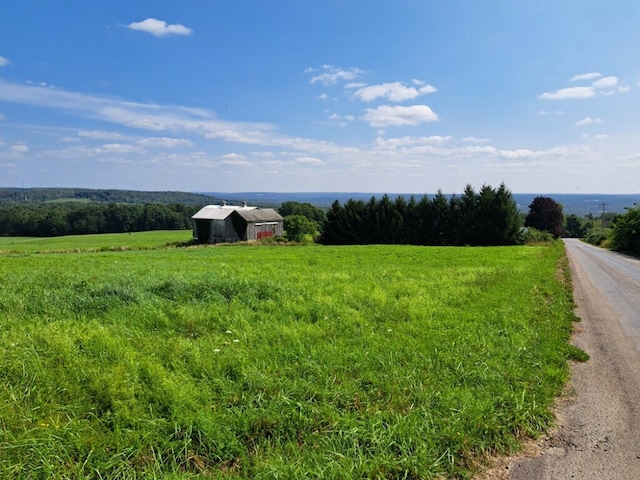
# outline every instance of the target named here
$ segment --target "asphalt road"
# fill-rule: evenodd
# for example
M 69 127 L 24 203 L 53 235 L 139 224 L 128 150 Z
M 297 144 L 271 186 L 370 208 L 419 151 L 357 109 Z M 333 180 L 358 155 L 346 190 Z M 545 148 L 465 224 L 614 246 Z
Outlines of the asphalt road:
M 576 313 L 583 321 L 576 324 L 574 344 L 588 352 L 591 360 L 572 365 L 572 377 L 567 397 L 561 401 L 557 411 L 558 427 L 551 436 L 538 444 L 537 456 L 530 454 L 514 458 L 502 464 L 501 471 L 488 478 L 507 478 L 513 480 L 577 479 L 586 480 L 640 480 L 640 260 L 590 246 L 578 240 L 565 240 L 572 275 Z

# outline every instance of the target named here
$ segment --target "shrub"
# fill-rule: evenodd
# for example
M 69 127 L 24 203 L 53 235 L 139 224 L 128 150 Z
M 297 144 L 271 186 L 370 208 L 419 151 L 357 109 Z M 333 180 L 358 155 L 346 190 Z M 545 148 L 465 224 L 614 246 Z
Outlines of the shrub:
M 529 227 L 524 229 L 524 233 L 523 238 L 525 244 L 546 243 L 554 241 L 554 236 L 550 233 L 546 231 L 542 231 L 535 229 L 537 228 Z
M 588 231 L 584 239 L 584 240 L 590 244 L 598 246 L 603 246 L 609 240 L 610 230 L 608 229 L 603 230 L 598 228 L 595 228 Z

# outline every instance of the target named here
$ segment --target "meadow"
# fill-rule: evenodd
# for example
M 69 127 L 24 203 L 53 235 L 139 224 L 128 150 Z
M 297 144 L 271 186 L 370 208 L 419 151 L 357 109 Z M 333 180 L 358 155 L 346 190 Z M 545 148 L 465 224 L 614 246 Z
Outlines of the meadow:
M 178 230 L 135 232 L 127 234 L 75 235 L 55 237 L 6 237 L 0 236 L 0 254 L 13 253 L 59 253 L 95 251 L 107 251 L 139 249 L 155 249 L 180 242 L 188 242 L 191 238 L 191 231 Z
M 471 478 L 491 455 L 516 451 L 522 438 L 538 435 L 554 422 L 550 408 L 568 378 L 567 360 L 583 355 L 568 343 L 574 319 L 563 245 L 474 248 L 390 246 L 328 247 L 315 246 L 275 247 L 229 246 L 151 249 L 177 240 L 158 237 L 133 250 L 86 251 L 78 238 L 66 253 L 19 253 L 0 255 L 0 478 L 35 479 L 251 478 L 386 479 Z M 87 237 L 101 248 L 119 244 Z M 41 246 L 31 251 L 56 251 Z

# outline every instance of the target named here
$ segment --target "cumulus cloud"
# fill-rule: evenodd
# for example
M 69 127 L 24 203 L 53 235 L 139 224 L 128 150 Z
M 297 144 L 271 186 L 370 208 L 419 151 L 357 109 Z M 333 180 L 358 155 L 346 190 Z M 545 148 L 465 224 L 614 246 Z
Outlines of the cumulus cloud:
M 537 114 L 540 116 L 552 116 L 563 115 L 566 113 L 563 111 L 539 111 Z
M 366 109 L 366 113 L 363 118 L 374 127 L 400 126 L 413 125 L 417 125 L 423 123 L 439 121 L 439 117 L 431 108 L 426 105 L 415 105 L 407 107 L 399 106 L 392 106 L 384 105 L 374 109 Z
M 473 143 L 485 143 L 489 141 L 491 139 L 487 138 L 480 138 L 472 136 L 468 137 L 466 137 L 462 139 L 462 142 Z
M 21 144 L 17 145 L 14 145 L 10 147 L 10 151 L 13 153 L 20 154 L 25 154 L 30 152 L 30 150 L 28 146 Z
M 298 157 L 294 159 L 294 163 L 304 165 L 322 165 L 326 163 L 321 160 L 321 159 L 313 157 Z
M 597 119 L 595 119 L 589 116 L 588 116 L 583 119 L 575 123 L 576 126 L 582 126 L 589 125 L 595 123 L 599 123 L 603 120 L 595 118 Z
M 158 137 L 152 137 L 150 138 L 146 138 L 138 141 L 138 144 L 147 147 L 173 148 L 182 147 L 189 147 L 194 144 L 190 140 L 164 137 L 156 138 Z
M 245 155 L 234 153 L 230 153 L 222 156 L 222 160 L 221 163 L 225 165 L 236 166 L 252 166 L 253 164 L 247 159 Z
M 119 154 L 138 153 L 142 153 L 141 148 L 130 144 L 110 143 L 112 144 L 105 144 L 99 149 L 99 153 L 115 153 Z
M 570 88 L 565 88 L 552 92 L 547 92 L 540 95 L 539 98 L 544 99 L 556 100 L 569 99 L 579 99 L 590 98 L 595 96 L 595 92 L 594 88 L 590 87 L 568 87 Z
M 401 147 L 421 145 L 443 145 L 451 141 L 453 137 L 447 136 L 434 135 L 429 137 L 421 136 L 422 137 L 410 136 L 398 137 L 385 139 L 380 137 L 376 138 L 375 143 L 376 147 Z
M 369 102 L 379 98 L 383 98 L 395 102 L 400 102 L 415 98 L 422 95 L 437 92 L 436 88 L 430 85 L 424 85 L 417 88 L 413 86 L 408 86 L 400 82 L 378 84 L 360 88 L 354 92 L 353 97 L 361 100 L 365 102 Z
M 541 94 L 538 98 L 552 100 L 579 99 L 592 98 L 597 94 L 610 95 L 616 92 L 625 92 L 630 89 L 627 87 L 618 86 L 620 80 L 615 76 L 610 76 L 599 78 L 601 75 L 597 73 L 598 80 L 594 81 L 590 86 L 584 86 L 563 88 L 558 90 Z M 583 77 L 581 79 L 592 79 L 594 74 L 586 74 L 574 77 Z
M 309 83 L 320 83 L 325 86 L 334 85 L 342 81 L 347 81 L 354 80 L 364 72 L 360 69 L 354 68 L 343 69 L 332 65 L 323 65 L 319 74 L 312 77 Z M 306 70 L 307 73 L 312 73 L 317 71 L 311 68 Z
M 615 88 L 618 84 L 618 78 L 614 76 L 610 76 L 599 79 L 592 84 L 592 88 L 598 89 L 611 88 Z
M 114 132 L 109 132 L 94 130 L 90 131 L 79 131 L 78 134 L 81 137 L 93 139 L 103 140 L 114 139 L 119 139 L 123 137 L 122 134 Z
M 570 79 L 570 81 L 574 81 L 591 80 L 595 78 L 600 78 L 602 75 L 598 72 L 592 72 L 590 73 L 580 74 L 576 75 Z
M 180 24 L 167 24 L 167 22 L 153 18 L 149 18 L 141 22 L 135 22 L 131 23 L 126 27 L 132 30 L 145 32 L 158 37 L 169 35 L 179 35 L 188 36 L 192 34 L 193 30 Z
M 10 64 L 10 62 L 6 57 L 0 56 L 0 67 L 6 66 Z

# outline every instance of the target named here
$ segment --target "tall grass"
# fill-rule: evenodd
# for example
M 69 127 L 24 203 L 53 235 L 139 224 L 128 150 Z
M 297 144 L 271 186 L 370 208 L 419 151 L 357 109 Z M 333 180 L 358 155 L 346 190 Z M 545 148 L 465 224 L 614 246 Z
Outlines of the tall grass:
M 202 248 L 68 254 L 0 256 L 0 477 L 5 478 L 414 478 L 469 478 L 488 454 L 514 451 L 523 435 L 534 436 L 553 422 L 549 408 L 567 378 L 567 359 L 577 354 L 567 343 L 573 319 L 570 291 L 557 273 L 564 251 L 556 247 L 454 248 L 395 247 Z

